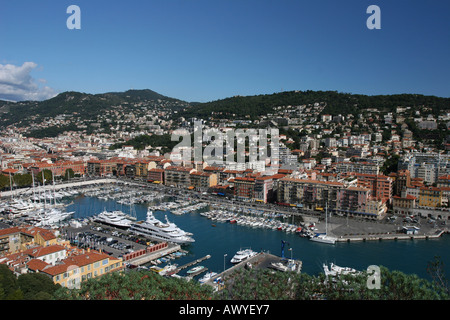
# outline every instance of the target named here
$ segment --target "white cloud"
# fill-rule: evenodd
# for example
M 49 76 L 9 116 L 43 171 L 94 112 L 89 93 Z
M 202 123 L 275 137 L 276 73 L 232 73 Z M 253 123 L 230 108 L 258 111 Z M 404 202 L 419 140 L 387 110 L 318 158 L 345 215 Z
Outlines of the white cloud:
M 57 93 L 51 88 L 47 86 L 41 86 L 37 83 L 45 83 L 45 79 L 40 79 L 36 80 L 30 75 L 31 71 L 37 67 L 37 64 L 33 62 L 26 62 L 21 66 L 17 66 L 10 64 L 0 65 L 0 99 L 3 100 L 22 101 L 29 100 L 39 101 L 48 99 L 54 97 Z

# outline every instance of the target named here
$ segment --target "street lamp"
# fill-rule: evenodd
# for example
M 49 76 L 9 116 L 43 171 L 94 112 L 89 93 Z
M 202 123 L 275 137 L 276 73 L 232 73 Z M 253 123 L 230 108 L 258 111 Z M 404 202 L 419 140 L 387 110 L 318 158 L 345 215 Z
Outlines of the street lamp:
M 228 254 L 224 254 L 224 268 L 223 269 L 225 273 L 225 258 L 227 255 Z

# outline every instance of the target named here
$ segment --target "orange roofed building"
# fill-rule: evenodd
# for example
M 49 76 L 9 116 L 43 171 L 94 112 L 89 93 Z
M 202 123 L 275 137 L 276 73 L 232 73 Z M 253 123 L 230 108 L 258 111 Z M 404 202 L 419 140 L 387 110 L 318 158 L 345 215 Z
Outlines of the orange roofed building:
M 123 268 L 123 262 L 121 258 L 116 258 L 100 252 L 92 251 L 81 254 L 70 256 L 54 264 L 51 264 L 36 258 L 27 262 L 28 272 L 39 272 L 47 275 L 52 279 L 55 284 L 59 284 L 64 287 L 73 288 L 79 288 L 81 282 L 112 272 L 122 270 Z

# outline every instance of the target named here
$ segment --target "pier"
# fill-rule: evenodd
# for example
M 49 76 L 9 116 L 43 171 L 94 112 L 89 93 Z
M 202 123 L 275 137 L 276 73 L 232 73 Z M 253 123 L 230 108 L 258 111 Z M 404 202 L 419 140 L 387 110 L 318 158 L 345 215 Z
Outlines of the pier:
M 211 256 L 209 255 L 207 255 L 203 257 L 183 265 L 179 267 L 175 270 L 169 273 L 168 275 L 176 274 L 182 270 L 183 270 L 201 262 L 210 258 Z M 193 277 L 207 270 L 207 268 L 205 268 L 194 274 L 188 275 L 191 277 Z
M 364 235 L 352 236 L 343 236 L 336 238 L 336 242 L 352 242 L 371 241 L 394 240 L 419 240 L 436 239 L 440 237 L 445 233 L 449 231 L 445 230 L 441 230 L 441 231 L 431 234 L 388 234 L 372 235 L 368 234 Z
M 139 266 L 150 262 L 157 259 L 178 251 L 182 248 L 178 245 L 174 246 L 168 246 L 167 248 L 154 252 L 148 253 L 132 259 L 127 260 L 126 262 L 132 265 Z

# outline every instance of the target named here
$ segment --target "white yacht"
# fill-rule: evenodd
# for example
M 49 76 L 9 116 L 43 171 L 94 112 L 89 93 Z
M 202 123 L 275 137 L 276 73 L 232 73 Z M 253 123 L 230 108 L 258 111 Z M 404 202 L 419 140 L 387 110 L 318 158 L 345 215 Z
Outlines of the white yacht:
M 336 242 L 336 238 L 334 237 L 329 236 L 326 234 L 317 234 L 313 236 L 309 239 L 312 241 L 329 244 L 335 244 Z
M 323 265 L 324 272 L 327 277 L 329 276 L 333 276 L 350 274 L 355 275 L 359 274 L 359 272 L 355 269 L 348 267 L 342 267 L 338 266 L 333 263 L 331 263 L 329 268 L 328 265 L 324 264 Z
M 127 215 L 121 211 L 115 210 L 117 211 L 107 211 L 105 210 L 98 215 L 96 216 L 95 221 L 106 224 L 111 225 L 115 227 L 122 228 L 127 228 L 131 227 L 132 222 L 128 217 L 128 215 Z
M 203 277 L 201 277 L 198 281 L 203 284 L 204 283 L 214 278 L 218 273 L 214 272 L 210 272 L 206 273 Z
M 153 213 L 150 209 L 147 213 L 147 219 L 141 222 L 133 223 L 130 228 L 130 231 L 153 239 L 170 242 L 181 244 L 194 242 L 195 240 L 190 236 L 191 234 L 186 232 L 182 230 L 173 223 L 169 222 L 166 215 L 166 223 L 162 222 L 154 217 Z
M 337 240 L 336 238 L 331 236 L 327 235 L 327 231 L 328 227 L 327 228 L 328 223 L 327 219 L 328 215 L 328 208 L 326 205 L 325 218 L 325 233 L 323 234 L 316 234 L 309 238 L 312 241 L 329 244 L 335 244 Z
M 236 253 L 231 260 L 231 263 L 236 264 L 241 262 L 247 259 L 256 255 L 258 253 L 250 249 L 243 249 L 245 250 L 240 250 L 236 252 Z
M 22 215 L 34 210 L 38 209 L 38 205 L 32 202 L 23 200 L 21 199 L 15 199 L 9 203 L 9 209 L 10 213 L 11 213 L 18 216 Z
M 63 221 L 69 218 L 74 212 L 65 212 L 55 208 L 50 208 L 50 209 L 39 211 L 41 212 L 36 212 L 35 216 L 34 217 L 37 221 L 36 226 L 44 227 L 45 226 L 55 226 L 62 222 Z

